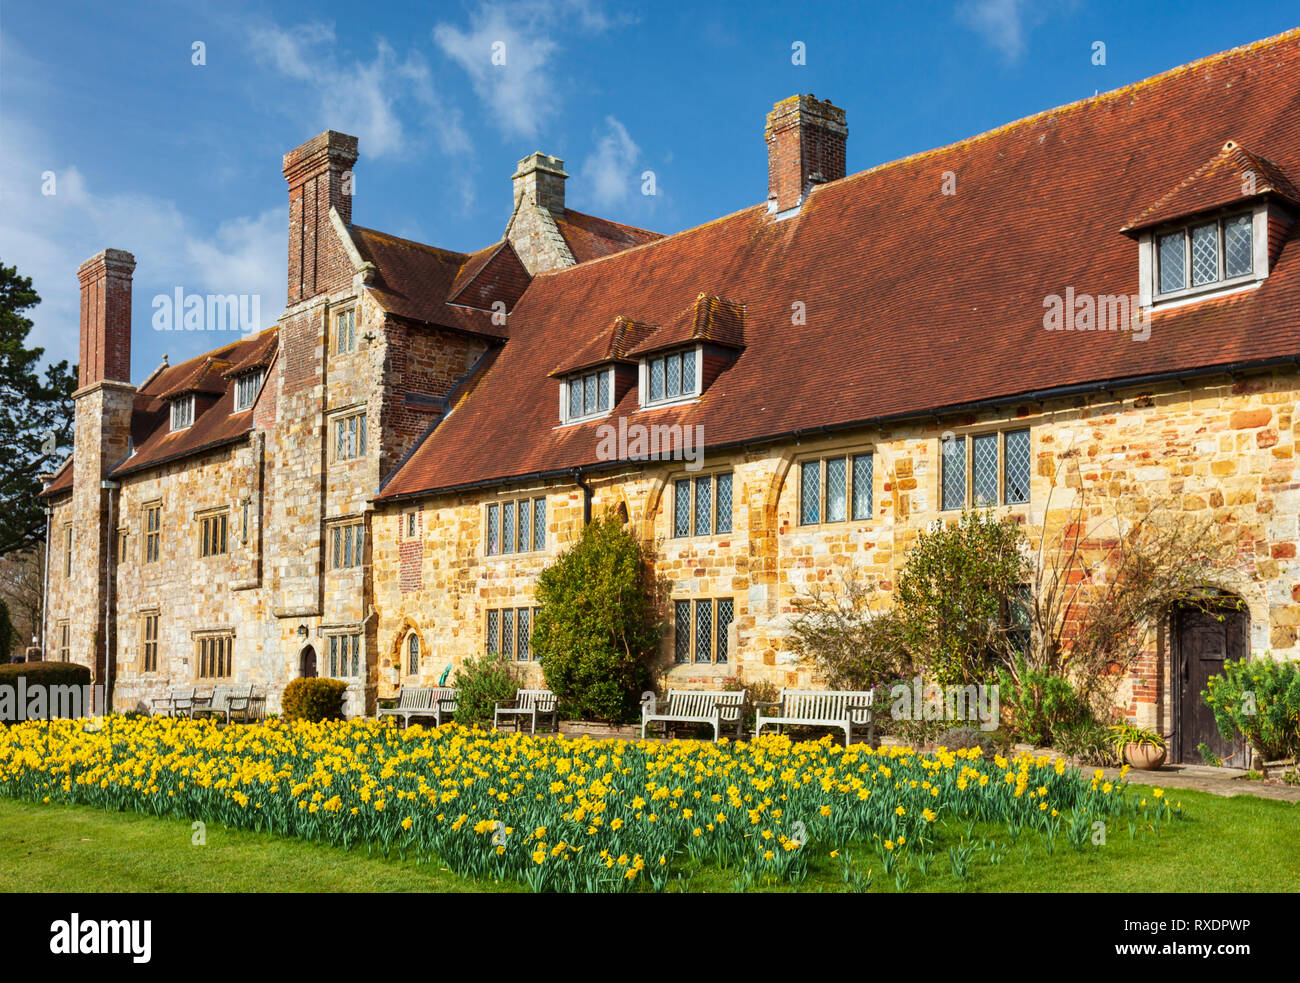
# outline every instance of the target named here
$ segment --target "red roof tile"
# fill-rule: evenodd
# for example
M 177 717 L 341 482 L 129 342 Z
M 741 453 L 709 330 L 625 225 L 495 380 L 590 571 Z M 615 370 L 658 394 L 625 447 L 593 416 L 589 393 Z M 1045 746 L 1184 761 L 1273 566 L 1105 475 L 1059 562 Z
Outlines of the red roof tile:
M 1300 192 L 1274 163 L 1248 151 L 1233 141 L 1228 141 L 1214 156 L 1139 216 L 1126 224 L 1124 231 L 1133 232 L 1263 195 L 1274 195 L 1293 204 L 1300 204 Z
M 585 214 L 566 208 L 561 217 L 554 220 L 578 264 L 617 253 L 626 249 L 662 238 L 662 234 Z
M 615 317 L 613 324 L 599 332 L 560 366 L 549 374 L 553 376 L 564 375 L 616 361 L 636 361 L 628 356 L 630 351 L 659 330 L 657 326 L 634 321 L 624 316 Z
M 664 325 L 690 304 L 699 285 L 745 302 L 745 348 L 695 402 L 638 414 L 638 422 L 701 424 L 708 447 L 729 446 L 814 428 L 849 426 L 1073 385 L 1300 355 L 1300 250 L 1295 229 L 1267 279 L 1256 289 L 1154 312 L 1148 341 L 1125 331 L 1051 332 L 1044 330 L 1044 299 L 1053 294 L 1137 294 L 1138 246 L 1118 229 L 1150 204 L 1152 189 L 1172 187 L 1214 155 L 1231 136 L 1287 173 L 1300 174 L 1300 31 L 1294 31 L 956 143 L 814 188 L 796 217 L 774 222 L 761 204 L 690 230 L 536 278 L 511 315 L 511 338 L 471 393 L 424 441 L 383 489 L 382 499 L 597 464 L 597 422 L 557 428 L 558 381 L 546 377 L 621 314 Z M 615 417 L 638 408 L 635 386 L 614 409 Z M 958 175 L 957 194 L 941 194 L 945 171 Z
M 693 304 L 667 324 L 649 336 L 628 353 L 632 357 L 691 342 L 703 341 L 735 348 L 744 348 L 744 305 L 705 293 L 700 293 Z

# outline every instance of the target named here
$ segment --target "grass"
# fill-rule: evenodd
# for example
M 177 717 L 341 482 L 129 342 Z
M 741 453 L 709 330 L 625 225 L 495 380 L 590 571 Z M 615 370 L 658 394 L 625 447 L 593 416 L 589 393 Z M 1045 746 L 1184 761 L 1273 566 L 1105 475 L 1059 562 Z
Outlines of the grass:
M 19 891 L 153 892 L 283 891 L 288 892 L 411 891 L 458 892 L 518 890 L 517 886 L 468 881 L 438 867 L 263 834 L 207 826 L 205 846 L 193 846 L 190 823 L 76 806 L 47 806 L 0 798 L 0 885 Z M 966 826 L 952 821 L 941 831 L 927 877 L 912 869 L 908 891 L 1015 892 L 1068 891 L 1095 892 L 1300 892 L 1300 870 L 1293 862 L 1300 836 L 1300 805 L 1243 795 L 1228 799 L 1199 792 L 1171 790 L 1170 797 L 1182 803 L 1187 819 L 1129 832 L 1126 822 L 1106 831 L 1106 844 L 1076 852 L 1061 835 L 1051 856 L 1039 834 L 1023 833 L 1018 844 L 1009 844 L 1006 828 L 976 827 L 970 842 L 980 846 L 971 857 L 968 880 L 957 880 L 950 871 L 948 848 L 962 844 Z M 800 891 L 851 891 L 840 875 L 844 858 L 851 856 L 859 873 L 873 872 L 872 892 L 895 892 L 895 876 L 884 874 L 872 848 L 850 845 L 834 860 L 820 847 Z M 707 868 L 694 870 L 685 888 L 696 891 L 738 890 L 736 871 Z M 989 862 L 989 839 L 1006 849 L 1001 863 Z M 1150 789 L 1133 786 L 1133 792 L 1148 796 Z

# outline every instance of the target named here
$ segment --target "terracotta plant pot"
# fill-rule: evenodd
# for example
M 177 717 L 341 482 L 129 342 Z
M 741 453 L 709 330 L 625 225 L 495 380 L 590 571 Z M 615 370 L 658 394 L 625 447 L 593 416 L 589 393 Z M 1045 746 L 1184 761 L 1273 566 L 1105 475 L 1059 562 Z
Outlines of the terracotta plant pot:
M 1129 743 L 1125 745 L 1125 759 L 1133 768 L 1141 770 L 1158 770 L 1164 763 L 1167 756 L 1167 749 L 1153 745 Z

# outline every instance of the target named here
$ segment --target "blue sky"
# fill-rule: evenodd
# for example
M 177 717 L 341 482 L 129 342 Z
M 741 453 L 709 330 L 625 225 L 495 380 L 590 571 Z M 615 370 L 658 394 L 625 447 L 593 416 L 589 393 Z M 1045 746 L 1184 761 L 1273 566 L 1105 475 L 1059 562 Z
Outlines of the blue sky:
M 641 3 L 604 0 L 414 4 L 369 2 L 64 3 L 0 0 L 0 260 L 32 276 L 44 300 L 35 313 L 35 338 L 54 358 L 77 357 L 77 264 L 106 246 L 136 254 L 133 376 L 138 382 L 167 353 L 173 363 L 224 342 L 214 334 L 152 331 L 152 297 L 175 292 L 260 294 L 263 326 L 277 318 L 285 298 L 287 190 L 280 172 L 281 154 L 328 127 L 360 137 L 354 221 L 451 249 L 470 250 L 500 239 L 510 209 L 510 175 L 516 160 L 537 149 L 565 158 L 571 207 L 664 232 L 680 230 L 766 199 L 765 113 L 777 99 L 802 91 L 830 99 L 847 110 L 849 173 L 956 140 L 1297 25 L 1295 3 L 1086 2 L 1082 0 L 913 0 L 903 3 Z M 645 170 L 655 173 L 656 195 L 640 193 Z M 491 64 L 496 41 L 505 42 L 506 65 Z M 1092 64 L 1095 41 L 1105 42 L 1105 65 Z M 806 65 L 792 64 L 795 42 L 805 45 Z M 203 42 L 205 65 L 194 65 L 193 43 Z

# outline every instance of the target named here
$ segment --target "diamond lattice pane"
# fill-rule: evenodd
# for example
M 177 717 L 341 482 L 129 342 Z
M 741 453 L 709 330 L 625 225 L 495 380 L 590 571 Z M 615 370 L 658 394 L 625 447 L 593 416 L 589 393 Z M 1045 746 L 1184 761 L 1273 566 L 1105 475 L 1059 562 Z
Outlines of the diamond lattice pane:
M 666 370 L 666 397 L 671 398 L 680 395 L 681 389 L 681 357 L 677 354 L 668 356 L 665 360 Z
M 677 662 L 682 663 L 688 662 L 691 642 L 691 628 L 690 601 L 675 601 L 675 658 Z
M 728 598 L 718 600 L 717 663 L 726 663 L 728 659 L 728 638 L 729 628 L 733 620 L 734 612 L 734 601 Z
M 517 518 L 517 552 L 526 552 L 530 550 L 531 543 L 529 526 L 530 520 L 530 503 L 525 500 L 518 503 Z
M 996 434 L 977 435 L 973 440 L 973 480 L 974 502 L 977 507 L 989 507 L 997 504 L 998 481 L 998 439 Z
M 674 491 L 674 520 L 673 533 L 674 537 L 685 537 L 690 535 L 691 495 L 690 482 L 687 478 L 675 482 Z
M 487 516 L 487 554 L 493 555 L 499 552 L 499 516 L 498 505 L 488 505 Z
M 512 501 L 502 505 L 503 516 L 502 525 L 502 551 L 507 553 L 513 551 L 515 543 L 514 523 L 515 515 L 515 505 Z
M 820 521 L 821 461 L 809 461 L 803 463 L 801 467 L 800 514 L 800 524 L 816 524 Z
M 530 633 L 529 629 L 530 619 L 530 611 L 526 608 L 518 609 L 516 622 L 517 636 L 516 657 L 518 661 L 528 661 L 530 657 Z
M 486 626 L 486 647 L 488 652 L 495 653 L 499 650 L 499 611 L 496 609 L 491 609 L 487 611 Z
M 712 648 L 713 629 L 712 606 L 712 600 L 697 600 L 695 606 L 696 623 L 695 630 L 695 663 L 706 663 L 711 661 L 713 653 Z
M 1226 275 L 1231 277 L 1249 274 L 1252 270 L 1252 220 L 1250 215 L 1241 215 L 1224 222 L 1225 256 L 1225 267 Z
M 827 481 L 826 504 L 826 522 L 841 522 L 847 520 L 847 458 L 835 458 L 826 461 Z
M 715 533 L 730 533 L 732 529 L 732 483 L 733 477 L 731 473 L 717 475 L 717 499 Z
M 691 394 L 696 392 L 696 351 L 692 349 L 682 353 L 682 384 L 681 389 L 683 394 Z
M 942 508 L 946 510 L 961 509 L 966 503 L 966 493 L 965 439 L 961 437 L 954 437 L 944 441 L 942 445 Z
M 514 609 L 502 609 L 502 649 L 505 655 L 513 655 L 514 631 Z
M 546 499 L 534 499 L 533 542 L 533 549 L 538 550 L 544 550 L 546 543 Z
M 1211 283 L 1219 279 L 1218 264 L 1218 223 L 1211 223 L 1191 229 L 1192 285 L 1199 285 Z
M 1005 476 L 1004 501 L 1009 504 L 1029 502 L 1030 489 L 1030 430 L 1020 430 L 1007 433 L 1005 439 Z
M 664 399 L 664 359 L 655 359 L 650 362 L 650 400 L 655 401 Z
M 582 416 L 582 407 L 583 387 L 581 379 L 572 379 L 569 384 L 569 417 L 575 419 Z
M 597 402 L 597 383 L 595 375 L 590 375 L 584 378 L 584 414 L 590 414 L 596 412 Z
M 1185 248 L 1185 238 L 1182 231 L 1168 235 L 1161 236 L 1158 241 L 1159 283 L 1161 292 L 1165 293 L 1183 289 L 1186 285 Z
M 853 457 L 853 473 L 852 516 L 854 520 L 868 520 L 872 517 L 873 501 L 873 455 L 864 454 Z
M 695 535 L 712 535 L 712 485 L 711 478 L 706 476 L 695 480 Z
M 602 371 L 597 375 L 598 385 L 598 410 L 603 411 L 607 411 L 610 407 L 611 392 L 610 391 L 610 372 Z

